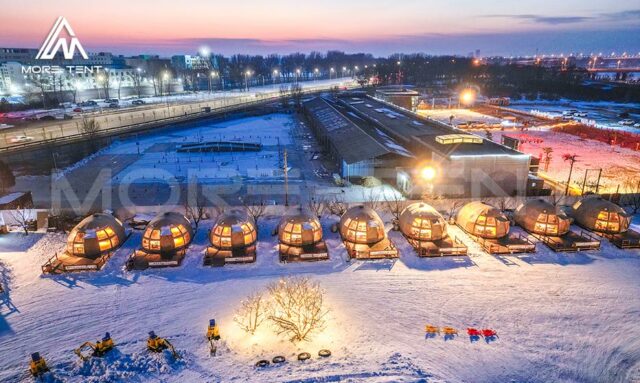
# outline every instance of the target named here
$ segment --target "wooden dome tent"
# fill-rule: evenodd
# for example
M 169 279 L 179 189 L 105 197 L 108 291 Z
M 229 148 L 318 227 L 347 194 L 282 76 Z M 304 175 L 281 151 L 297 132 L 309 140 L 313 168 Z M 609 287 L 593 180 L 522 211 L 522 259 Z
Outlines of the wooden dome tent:
M 376 212 L 370 208 L 362 205 L 358 205 L 351 208 L 346 211 L 341 218 L 339 226 L 339 231 L 342 239 L 349 254 L 353 258 L 363 259 L 382 258 L 394 258 L 399 256 L 394 244 L 387 237 L 384 227 L 384 223 Z
M 297 213 L 283 216 L 278 226 L 279 247 L 280 261 L 287 261 L 316 260 L 328 259 L 328 254 L 326 245 L 323 239 L 323 231 L 319 219 L 313 215 L 300 209 Z
M 491 205 L 480 201 L 475 201 L 466 204 L 459 210 L 456 219 L 456 224 L 469 234 L 483 238 L 490 239 L 495 239 L 504 237 L 509 234 L 510 226 L 510 222 L 503 212 Z
M 70 232 L 67 242 L 67 253 L 77 256 L 95 259 L 118 248 L 123 243 L 126 238 L 125 230 L 121 222 L 110 214 L 98 213 L 89 216 L 84 219 Z
M 193 239 L 194 231 L 190 222 L 184 215 L 176 212 L 166 212 L 158 215 L 150 221 L 143 233 L 141 244 L 142 248 L 134 252 L 128 263 L 128 268 L 143 269 L 149 267 L 157 267 L 178 266 L 183 259 L 186 253 L 186 249 Z
M 631 215 L 624 211 L 620 206 L 597 195 L 591 195 L 584 198 L 573 205 L 570 212 L 571 216 L 575 219 L 576 223 L 582 227 L 595 232 L 606 237 L 616 246 L 623 249 L 640 248 L 640 233 L 630 228 L 631 219 Z
M 600 240 L 588 232 L 583 231 L 576 233 L 570 230 L 571 220 L 565 213 L 553 205 L 543 199 L 539 198 L 530 200 L 520 205 L 515 212 L 515 219 L 516 223 L 544 243 L 554 251 L 569 251 L 592 250 L 599 249 L 600 245 Z
M 541 198 L 530 200 L 520 205 L 515 211 L 514 218 L 517 224 L 529 232 L 535 234 L 549 236 L 560 236 L 569 232 L 571 221 L 569 217 L 563 212 L 550 203 Z
M 520 234 L 514 234 L 510 233 L 511 227 L 511 223 L 504 213 L 499 209 L 489 204 L 479 201 L 469 202 L 459 210 L 456 219 L 456 224 L 472 237 L 471 238 L 482 246 L 484 250 L 491 254 L 506 254 L 534 252 L 537 246 L 525 236 Z
M 43 273 L 51 273 L 75 271 L 98 270 L 105 264 L 108 259 L 127 239 L 127 234 L 121 222 L 112 215 L 103 213 L 96 213 L 85 218 L 74 227 L 68 236 L 66 250 L 63 254 L 52 257 L 42 267 Z
M 411 244 L 420 256 L 453 255 L 462 255 L 467 253 L 467 247 L 455 238 L 450 238 L 447 233 L 447 223 L 443 216 L 435 209 L 427 203 L 417 202 L 407 206 L 401 213 L 399 219 L 399 226 L 402 233 L 410 244 Z
M 570 213 L 576 223 L 585 228 L 596 232 L 608 234 L 618 234 L 628 231 L 631 221 L 631 215 L 626 212 L 619 206 L 610 201 L 606 200 L 599 196 L 595 195 L 591 195 L 583 198 L 572 205 Z
M 247 214 L 246 210 L 238 209 L 234 209 L 219 216 L 213 226 L 209 233 L 209 239 L 211 244 L 206 251 L 204 261 L 204 265 L 217 266 L 222 266 L 227 263 L 242 263 L 255 262 L 256 256 L 257 229 L 254 219 Z

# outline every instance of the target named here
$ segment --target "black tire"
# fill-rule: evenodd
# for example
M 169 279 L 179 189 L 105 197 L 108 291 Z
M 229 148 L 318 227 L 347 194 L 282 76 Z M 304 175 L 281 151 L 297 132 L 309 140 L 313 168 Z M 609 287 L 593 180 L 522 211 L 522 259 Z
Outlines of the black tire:
M 319 356 L 325 358 L 331 356 L 331 351 L 327 349 L 321 349 L 318 353 Z
M 298 354 L 297 358 L 299 361 L 303 361 L 307 360 L 311 358 L 311 354 L 307 352 L 303 352 Z
M 274 364 L 278 364 L 283 363 L 286 361 L 286 358 L 283 356 L 276 356 L 272 359 L 272 363 Z
M 269 366 L 270 362 L 267 360 L 259 360 L 255 365 L 256 367 L 263 368 Z

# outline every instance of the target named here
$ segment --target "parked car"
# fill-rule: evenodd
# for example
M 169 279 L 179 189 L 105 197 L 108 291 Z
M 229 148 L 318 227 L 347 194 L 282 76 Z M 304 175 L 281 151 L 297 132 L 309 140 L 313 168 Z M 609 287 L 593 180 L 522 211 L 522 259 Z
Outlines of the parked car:
M 630 119 L 623 119 L 618 122 L 618 124 L 628 126 L 630 126 L 634 124 L 634 121 Z
M 580 117 L 583 118 L 588 116 L 587 112 L 576 112 L 572 114 L 576 117 Z
M 145 104 L 146 103 L 145 101 L 140 99 L 136 99 L 131 102 L 132 105 L 136 105 L 136 106 Z
M 632 126 L 635 128 L 640 128 L 640 122 L 636 123 Z
M 91 100 L 82 102 L 81 103 L 77 105 L 84 107 L 93 106 L 97 106 L 97 102 L 93 101 L 94 100 Z
M 83 111 L 83 109 L 79 107 L 77 107 L 73 109 L 73 112 L 80 113 L 84 112 Z
M 25 136 L 26 135 L 21 135 L 12 138 L 9 140 L 13 143 L 20 143 L 29 142 L 33 140 L 33 137 Z
M 108 107 L 111 108 L 119 108 L 119 104 L 116 102 L 112 102 L 108 104 Z
M 103 101 L 109 104 L 115 103 L 118 104 L 119 102 L 119 100 L 117 99 L 106 99 Z

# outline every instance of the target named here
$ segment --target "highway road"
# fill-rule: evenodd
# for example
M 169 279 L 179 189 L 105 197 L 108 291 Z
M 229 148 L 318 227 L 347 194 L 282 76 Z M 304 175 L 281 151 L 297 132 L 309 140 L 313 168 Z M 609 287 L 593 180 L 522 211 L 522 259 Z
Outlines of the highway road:
M 148 123 L 164 119 L 176 118 L 186 115 L 200 112 L 204 107 L 210 107 L 212 111 L 219 110 L 235 106 L 248 105 L 264 101 L 275 100 L 280 96 L 280 83 L 266 86 L 253 88 L 248 91 L 220 92 L 169 96 L 165 97 L 163 102 L 148 104 L 142 106 L 121 108 L 113 110 L 105 109 L 99 111 L 84 113 L 68 120 L 36 121 L 0 131 L 0 149 L 5 150 L 16 149 L 26 145 L 34 145 L 47 140 L 54 140 L 83 134 L 83 120 L 95 119 L 99 130 L 124 129 L 129 125 Z M 357 84 L 350 78 L 337 78 L 339 79 L 299 82 L 305 93 L 328 90 L 336 86 L 352 88 Z M 28 137 L 21 142 L 16 142 L 16 138 L 21 136 Z

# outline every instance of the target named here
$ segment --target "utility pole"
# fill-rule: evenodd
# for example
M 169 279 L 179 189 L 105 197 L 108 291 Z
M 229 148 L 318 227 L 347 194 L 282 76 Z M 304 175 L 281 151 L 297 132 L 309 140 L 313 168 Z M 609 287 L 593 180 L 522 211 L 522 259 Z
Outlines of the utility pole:
M 288 179 L 287 158 L 287 152 L 285 148 L 283 158 L 284 158 L 283 163 L 284 177 L 285 197 L 285 206 L 289 206 L 288 201 Z

